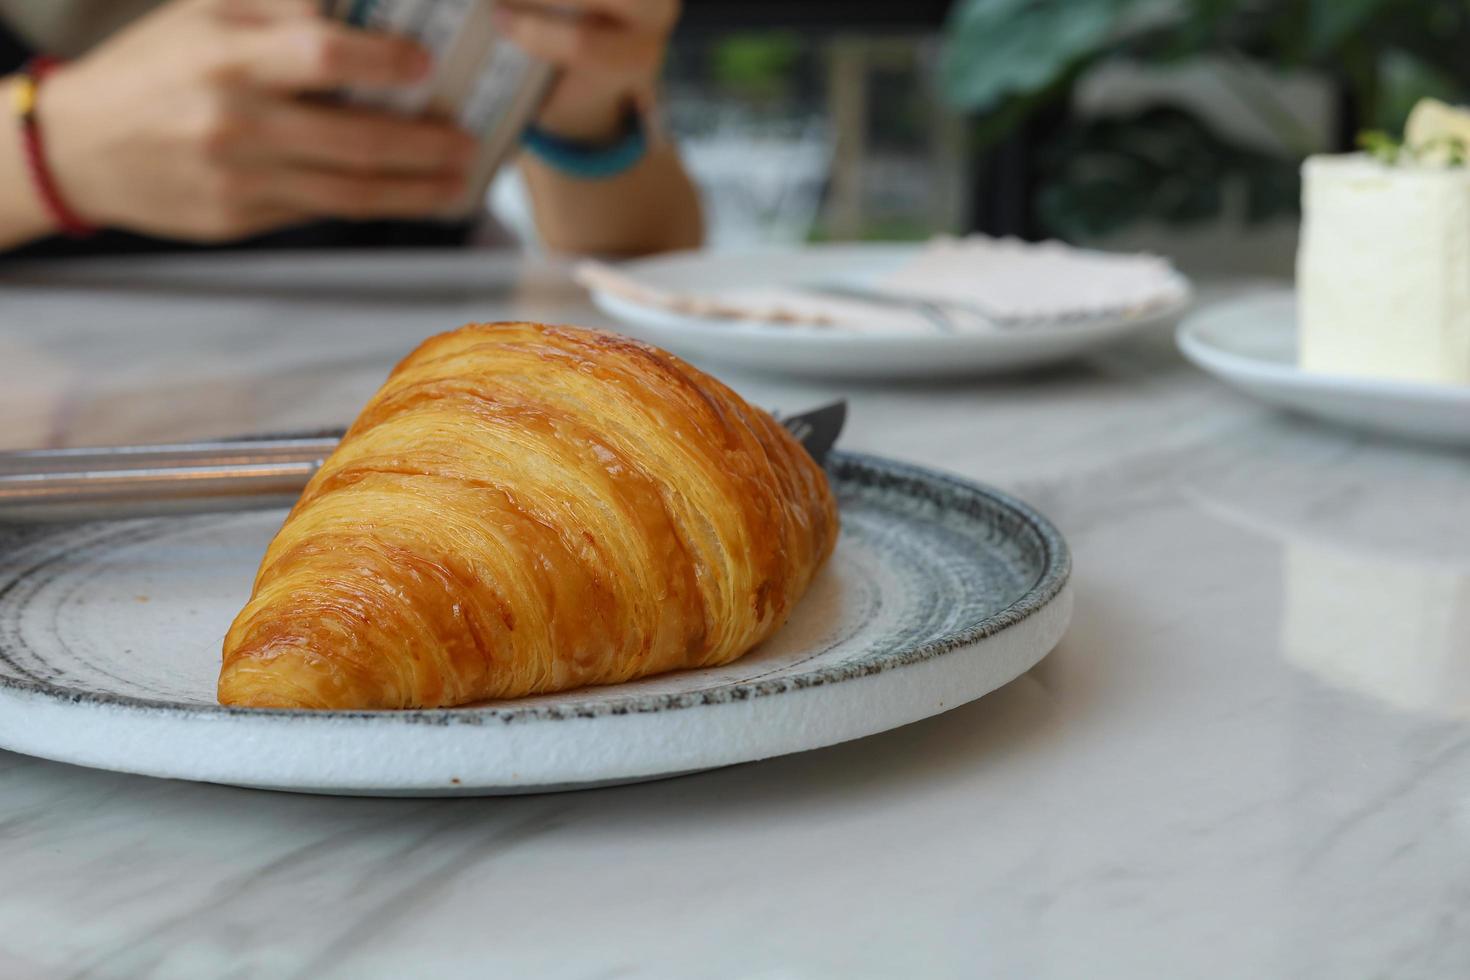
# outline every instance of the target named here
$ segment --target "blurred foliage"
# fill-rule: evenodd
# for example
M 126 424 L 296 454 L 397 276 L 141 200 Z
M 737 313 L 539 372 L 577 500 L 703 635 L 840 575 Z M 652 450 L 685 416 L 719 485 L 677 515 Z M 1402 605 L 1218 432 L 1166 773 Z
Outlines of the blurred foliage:
M 776 101 L 784 96 L 795 66 L 804 51 L 800 35 L 790 32 L 763 32 L 751 34 L 737 34 L 722 39 L 711 54 L 711 76 L 716 83 L 733 95 L 746 100 L 762 102 Z
M 1068 100 L 1079 76 L 1111 58 L 1161 67 L 1201 57 L 1265 64 L 1276 69 L 1321 71 L 1342 88 L 1363 127 L 1398 131 L 1413 102 L 1425 95 L 1463 102 L 1470 93 L 1470 3 L 1465 0 L 958 0 L 951 15 L 939 77 L 952 104 L 981 114 L 980 142 L 1000 141 L 1044 106 Z M 1166 107 L 1064 127 L 1043 149 L 1045 189 L 1037 203 L 1049 230 L 1062 235 L 1105 234 L 1146 218 L 1187 225 L 1219 218 L 1230 201 L 1244 195 L 1246 218 L 1256 222 L 1291 213 L 1296 208 L 1298 162 L 1308 151 L 1351 148 L 1315 146 L 1266 85 L 1253 94 L 1235 92 L 1277 136 L 1282 148 L 1276 155 L 1236 144 L 1181 107 Z
M 1249 221 L 1260 222 L 1295 213 L 1299 192 L 1295 166 L 1283 166 L 1280 156 L 1232 143 L 1191 113 L 1172 106 L 1154 106 L 1134 114 L 1097 118 L 1068 128 L 1043 150 L 1045 178 L 1037 205 L 1045 226 L 1070 237 L 1096 237 L 1118 229 L 1145 216 L 1171 224 L 1188 225 L 1219 217 L 1232 190 L 1244 194 L 1243 210 Z

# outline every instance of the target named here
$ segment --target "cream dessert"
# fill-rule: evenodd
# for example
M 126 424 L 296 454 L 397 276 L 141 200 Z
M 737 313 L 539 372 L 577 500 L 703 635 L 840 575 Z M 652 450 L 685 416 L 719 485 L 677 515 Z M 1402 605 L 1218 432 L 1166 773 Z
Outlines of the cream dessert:
M 1300 365 L 1305 371 L 1419 382 L 1470 384 L 1470 166 L 1464 165 L 1470 146 L 1470 114 L 1426 99 L 1411 115 L 1403 147 L 1382 143 L 1376 153 L 1310 157 L 1303 169 L 1303 227 L 1297 265 Z

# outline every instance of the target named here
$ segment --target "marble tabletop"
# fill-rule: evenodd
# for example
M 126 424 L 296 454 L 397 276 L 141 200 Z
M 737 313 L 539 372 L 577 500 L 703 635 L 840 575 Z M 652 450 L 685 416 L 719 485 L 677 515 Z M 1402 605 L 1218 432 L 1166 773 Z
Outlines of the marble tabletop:
M 824 750 L 668 781 L 569 794 L 458 800 L 375 800 L 284 795 L 91 771 L 0 752 L 0 978 L 664 978 L 724 980 L 1017 977 L 1444 978 L 1470 971 L 1470 456 L 1380 441 L 1275 413 L 1193 371 L 1159 332 L 1070 365 L 997 381 L 835 384 L 719 372 L 754 402 L 790 410 L 841 393 L 854 408 L 845 446 L 951 470 L 1019 494 L 1053 517 L 1075 549 L 1077 608 L 1069 636 L 1038 668 L 983 700 L 907 728 Z M 471 319 L 521 318 L 603 324 L 554 263 L 474 252 L 115 261 L 0 270 L 0 444 L 23 448 L 342 425 L 419 338 Z

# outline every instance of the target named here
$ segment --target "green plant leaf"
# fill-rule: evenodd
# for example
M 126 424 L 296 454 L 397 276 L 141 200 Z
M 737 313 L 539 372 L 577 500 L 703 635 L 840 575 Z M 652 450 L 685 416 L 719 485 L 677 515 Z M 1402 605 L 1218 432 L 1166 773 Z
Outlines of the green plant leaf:
M 1413 52 L 1395 49 L 1383 52 L 1378 62 L 1379 90 L 1375 118 L 1365 119 L 1365 124 L 1375 126 L 1390 132 L 1401 132 L 1412 107 L 1422 98 L 1429 97 L 1453 104 L 1463 100 L 1467 91 L 1464 81 L 1455 79 Z
M 1125 8 L 1136 5 L 1137 0 L 962 0 L 952 12 L 940 66 L 940 79 L 946 99 L 957 108 L 986 111 L 1006 97 L 1023 96 L 1047 89 L 1080 63 L 1106 51 Z
M 1362 125 L 1398 132 L 1412 103 L 1425 94 L 1451 102 L 1470 102 L 1470 63 L 1464 39 L 1470 35 L 1470 0 L 955 0 L 940 76 L 946 96 L 955 106 L 983 112 L 976 122 L 977 139 L 983 143 L 1011 133 L 1039 109 L 1066 100 L 1077 79 L 1104 59 L 1117 58 L 1148 64 L 1172 64 L 1202 55 L 1251 60 L 1278 67 L 1322 71 L 1339 84 Z M 1299 160 L 1235 144 L 1182 109 L 1160 107 L 1129 117 L 1077 123 L 1051 139 L 1052 156 L 1036 206 L 1054 232 L 1100 234 L 1146 218 L 1178 223 L 1205 221 L 1240 202 L 1250 222 L 1292 214 L 1299 206 Z M 1242 88 L 1236 93 L 1263 118 L 1281 114 L 1259 94 Z M 1470 156 L 1470 148 L 1440 147 L 1451 162 Z
M 1398 161 L 1403 151 L 1401 142 L 1382 131 L 1373 130 L 1361 132 L 1356 139 L 1358 147 L 1382 162 L 1388 164 L 1393 164 Z
M 1329 52 L 1346 39 L 1364 28 L 1366 24 L 1384 9 L 1396 5 L 1397 0 L 1310 0 L 1308 27 L 1309 46 L 1314 53 L 1321 54 Z
M 780 96 L 790 84 L 792 69 L 800 55 L 802 44 L 799 36 L 789 32 L 772 32 L 763 34 L 738 34 L 722 39 L 712 51 L 710 69 L 712 77 L 721 85 L 749 99 L 766 99 Z

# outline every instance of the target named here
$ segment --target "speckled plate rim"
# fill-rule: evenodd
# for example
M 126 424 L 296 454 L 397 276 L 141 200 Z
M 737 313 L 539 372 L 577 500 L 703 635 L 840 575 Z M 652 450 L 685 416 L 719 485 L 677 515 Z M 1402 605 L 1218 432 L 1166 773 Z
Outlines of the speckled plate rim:
M 223 718 L 273 719 L 317 722 L 370 721 L 376 725 L 425 725 L 434 727 L 597 718 L 611 715 L 648 714 L 746 701 L 843 682 L 915 665 L 969 648 L 1027 620 L 1062 596 L 1069 584 L 1072 564 L 1068 545 L 1052 523 L 1029 505 L 999 490 L 930 469 L 865 454 L 833 452 L 826 465 L 836 481 L 861 477 L 879 486 L 900 488 L 912 496 L 926 497 L 942 507 L 964 511 L 978 500 L 998 513 L 1007 513 L 1035 536 L 1041 550 L 1041 572 L 1031 587 L 1009 606 L 966 627 L 898 653 L 879 653 L 863 661 L 822 668 L 773 680 L 733 684 L 704 692 L 646 695 L 574 709 L 543 705 L 520 707 L 474 707 L 380 711 L 323 711 L 227 707 L 220 705 L 186 705 L 175 702 L 98 693 L 0 676 L 0 691 L 35 696 L 64 704 L 119 708 L 182 719 Z M 0 588 L 0 596 L 57 558 L 52 556 Z

